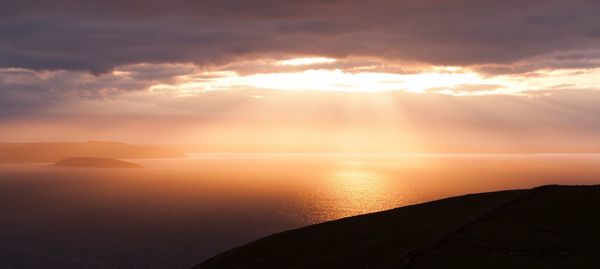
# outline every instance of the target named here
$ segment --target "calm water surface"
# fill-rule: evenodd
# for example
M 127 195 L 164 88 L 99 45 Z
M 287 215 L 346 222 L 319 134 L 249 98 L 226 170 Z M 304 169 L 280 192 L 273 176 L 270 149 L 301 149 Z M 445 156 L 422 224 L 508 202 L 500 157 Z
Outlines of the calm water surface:
M 525 154 L 521 155 L 469 154 L 414 154 L 410 155 L 360 154 L 194 154 L 186 159 L 133 160 L 147 167 L 143 169 L 111 169 L 59 168 L 44 164 L 26 165 L 0 165 L 0 268 L 188 268 L 224 250 L 276 232 L 309 224 L 462 194 L 507 189 L 526 188 L 546 184 L 600 184 L 600 154 Z

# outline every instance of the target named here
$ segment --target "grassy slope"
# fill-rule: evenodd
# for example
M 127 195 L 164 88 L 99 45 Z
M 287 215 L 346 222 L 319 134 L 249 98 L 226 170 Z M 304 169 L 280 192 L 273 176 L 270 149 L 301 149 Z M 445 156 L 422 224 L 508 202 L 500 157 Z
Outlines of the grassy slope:
M 479 218 L 446 237 L 433 247 L 412 254 L 408 268 L 418 269 L 431 268 L 594 268 L 600 268 L 600 186 L 548 186 L 534 189 L 526 196 Z
M 458 229 L 464 225 L 495 209 L 528 193 L 528 190 L 517 190 L 460 196 L 417 205 L 411 206 L 314 225 L 273 235 L 227 252 L 208 260 L 195 268 L 364 268 L 395 268 L 407 264 L 406 254 L 412 250 L 424 248 L 435 244 L 437 239 Z

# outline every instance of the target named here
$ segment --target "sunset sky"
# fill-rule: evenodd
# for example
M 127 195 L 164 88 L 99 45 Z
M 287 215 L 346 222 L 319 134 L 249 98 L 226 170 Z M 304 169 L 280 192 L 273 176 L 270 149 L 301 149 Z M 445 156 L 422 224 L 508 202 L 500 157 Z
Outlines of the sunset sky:
M 0 142 L 112 140 L 134 143 L 159 143 L 194 145 L 195 149 L 211 151 L 315 151 L 376 152 L 484 151 L 587 152 L 600 150 L 600 3 L 594 0 L 520 0 L 490 1 L 468 0 L 447 1 L 431 0 L 322 0 L 298 1 L 276 0 L 163 1 L 155 0 L 92 1 L 78 0 L 31 1 L 23 0 L 0 4 Z

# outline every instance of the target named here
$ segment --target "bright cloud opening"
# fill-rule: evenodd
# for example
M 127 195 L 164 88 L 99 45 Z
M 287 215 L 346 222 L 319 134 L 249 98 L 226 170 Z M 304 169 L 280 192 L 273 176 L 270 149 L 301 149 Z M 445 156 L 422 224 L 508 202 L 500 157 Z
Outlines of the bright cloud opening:
M 277 63 L 278 65 L 297 66 L 308 65 L 333 63 L 337 61 L 336 59 L 323 57 L 306 57 L 304 58 L 297 58 L 279 61 Z
M 182 96 L 195 95 L 201 92 L 236 89 L 259 89 L 301 91 L 371 92 L 392 91 L 401 91 L 419 93 L 438 93 L 451 95 L 530 94 L 537 91 L 567 87 L 574 89 L 592 89 L 596 87 L 600 69 L 570 70 L 540 70 L 524 74 L 515 74 L 491 76 L 481 74 L 470 68 L 450 66 L 433 66 L 405 73 L 401 72 L 404 66 L 394 66 L 372 61 L 355 61 L 319 57 L 315 58 L 298 58 L 281 61 L 268 61 L 242 62 L 238 65 L 247 68 L 240 72 L 233 66 L 212 70 L 201 70 L 192 66 L 178 68 L 190 72 L 175 77 L 170 82 L 151 85 L 149 90 L 154 93 L 164 93 Z M 336 62 L 329 68 L 311 66 L 312 63 Z M 113 73 L 127 76 L 128 73 L 117 70 Z
M 347 72 L 337 69 L 323 69 L 315 70 L 314 69 L 296 72 L 276 73 L 265 73 L 245 75 L 240 75 L 234 72 L 223 72 L 205 73 L 201 76 L 187 76 L 180 79 L 180 83 L 173 85 L 162 84 L 151 87 L 152 92 L 168 90 L 177 92 L 183 95 L 187 95 L 205 91 L 224 90 L 235 88 L 254 88 L 278 90 L 294 90 L 298 91 L 307 90 L 349 92 L 405 91 L 410 92 L 423 93 L 430 89 L 438 88 L 449 89 L 462 85 L 471 84 L 482 84 L 488 82 L 476 73 L 464 72 L 449 73 L 445 72 L 430 72 L 414 74 L 400 74 L 376 72 L 361 72 L 355 73 Z M 207 80 L 203 76 L 215 76 Z

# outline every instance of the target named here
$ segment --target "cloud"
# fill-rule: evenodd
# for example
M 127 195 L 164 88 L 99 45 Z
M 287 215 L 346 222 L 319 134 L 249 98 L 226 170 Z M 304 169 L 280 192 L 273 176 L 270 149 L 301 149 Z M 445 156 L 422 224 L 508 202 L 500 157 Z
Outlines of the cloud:
M 0 140 L 77 140 L 100 139 L 146 142 L 204 143 L 209 145 L 248 145 L 253 149 L 271 149 L 265 143 L 290 149 L 336 146 L 353 150 L 403 150 L 412 145 L 433 149 L 494 148 L 504 150 L 538 147 L 542 149 L 600 147 L 600 92 L 597 85 L 600 72 L 600 2 L 593 0 L 507 0 L 503 1 L 375 0 L 257 0 L 253 1 L 231 0 L 120 0 L 20 0 L 3 2 L 0 12 Z M 337 60 L 303 65 L 280 65 L 279 61 L 297 57 L 325 57 Z M 373 88 L 373 94 L 303 90 L 306 85 L 319 90 L 323 84 L 334 88 Z M 399 91 L 412 83 L 413 88 L 432 92 L 427 94 L 412 94 Z M 282 84 L 297 91 L 271 90 Z M 446 93 L 482 96 L 452 96 L 437 93 Z M 224 91 L 210 91 L 206 89 L 228 89 Z
M 237 0 L 171 1 L 109 0 L 105 1 L 44 0 L 40 1 L 15 1 L 3 4 L 0 15 L 0 66 L 40 70 L 84 70 L 98 73 L 107 72 L 119 66 L 143 63 L 193 63 L 203 66 L 229 64 L 241 58 L 313 55 L 340 58 L 351 56 L 375 57 L 398 62 L 408 61 L 439 65 L 501 65 L 506 68 L 494 71 L 511 70 L 511 63 L 527 62 L 530 67 L 541 68 L 556 66 L 583 66 L 598 67 L 598 62 L 579 58 L 543 58 L 559 52 L 574 55 L 600 46 L 600 3 L 592 0 L 550 1 L 532 0 L 484 1 L 468 0 L 448 1 L 426 0 L 393 1 L 381 0 L 369 1 L 353 0 L 308 1 L 274 0 L 245 1 Z M 527 59 L 534 59 L 537 63 L 529 63 Z
M 156 84 L 165 83 L 173 83 L 178 76 L 187 75 L 198 71 L 196 66 L 189 64 L 158 64 L 154 65 L 144 64 L 116 67 L 113 72 L 94 75 L 85 71 L 67 71 L 63 70 L 45 71 L 39 71 L 17 68 L 0 68 L 0 116 L 34 113 L 49 107 L 64 105 L 66 103 L 90 99 L 111 99 L 128 92 L 143 91 Z
M 431 93 L 443 93 L 448 92 L 451 94 L 472 94 L 489 93 L 493 93 L 494 89 L 495 90 L 501 89 L 506 86 L 501 85 L 489 84 L 458 84 L 460 85 L 455 85 L 451 87 L 440 87 L 427 89 L 426 92 Z

